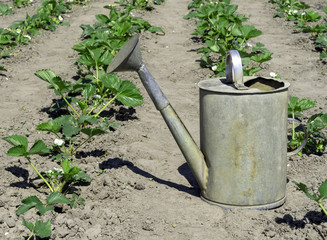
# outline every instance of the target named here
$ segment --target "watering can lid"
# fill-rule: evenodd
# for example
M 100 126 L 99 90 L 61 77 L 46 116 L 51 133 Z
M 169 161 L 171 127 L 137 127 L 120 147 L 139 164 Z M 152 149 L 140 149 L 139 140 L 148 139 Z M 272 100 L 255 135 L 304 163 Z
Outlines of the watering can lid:
M 274 79 L 262 77 L 243 77 L 243 73 L 242 62 L 239 52 L 236 50 L 230 50 L 226 55 L 226 78 L 217 78 L 201 81 L 198 85 L 200 89 L 217 92 L 221 92 L 241 94 L 248 94 L 268 92 L 272 92 L 281 91 L 286 89 L 291 85 L 285 81 L 281 81 Z

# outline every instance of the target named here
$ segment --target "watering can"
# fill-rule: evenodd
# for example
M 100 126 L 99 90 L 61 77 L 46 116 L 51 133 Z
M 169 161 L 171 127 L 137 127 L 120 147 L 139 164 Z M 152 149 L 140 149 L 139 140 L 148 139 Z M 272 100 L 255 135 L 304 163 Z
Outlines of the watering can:
M 134 35 L 121 49 L 109 66 L 108 72 L 131 71 L 136 71 L 156 108 L 162 115 L 187 162 L 201 190 L 201 198 L 207 202 L 227 209 L 237 207 L 259 209 L 268 209 L 277 207 L 285 203 L 287 158 L 288 94 L 289 82 L 259 77 L 243 77 L 242 63 L 239 53 L 235 50 L 229 51 L 226 57 L 226 77 L 204 80 L 198 83 L 200 91 L 200 150 L 156 82 L 142 61 L 139 44 L 139 35 Z M 299 152 L 305 143 L 292 153 Z

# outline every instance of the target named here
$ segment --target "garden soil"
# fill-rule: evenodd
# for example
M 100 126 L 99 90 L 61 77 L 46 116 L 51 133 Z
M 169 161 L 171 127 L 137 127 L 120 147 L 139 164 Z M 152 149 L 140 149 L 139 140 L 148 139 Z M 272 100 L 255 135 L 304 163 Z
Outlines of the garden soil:
M 128 79 L 138 86 L 144 97 L 144 105 L 130 109 L 116 106 L 106 113 L 122 125 L 118 130 L 96 138 L 81 149 L 75 162 L 92 177 L 91 185 L 75 187 L 74 191 L 86 200 L 85 204 L 75 209 L 59 206 L 56 212 L 49 212 L 40 218 L 32 210 L 23 215 L 29 221 L 52 219 L 52 239 L 112 239 L 119 240 L 178 239 L 182 240 L 203 239 L 325 239 L 327 235 L 327 220 L 316 203 L 310 200 L 296 188 L 292 181 L 305 182 L 313 192 L 326 178 L 327 153 L 288 157 L 287 169 L 287 200 L 283 206 L 271 210 L 223 209 L 200 200 L 200 191 L 180 151 L 163 120 L 148 96 L 136 73 L 119 73 L 123 79 Z M 31 142 L 40 138 L 50 145 L 54 140 L 54 136 L 35 130 L 36 125 L 52 118 L 47 112 L 56 96 L 47 84 L 33 74 L 40 69 L 50 69 L 66 80 L 72 80 L 77 70 L 74 63 L 79 55 L 71 47 L 81 41 L 81 24 L 94 24 L 96 14 L 108 14 L 108 10 L 102 7 L 115 1 L 95 0 L 82 7 L 74 7 L 71 13 L 65 14 L 65 19 L 71 23 L 69 27 L 60 27 L 54 32 L 46 32 L 32 40 L 32 44 L 16 48 L 11 57 L 0 61 L 9 71 L 0 76 L 0 137 L 16 134 L 26 135 Z M 201 55 L 195 52 L 203 45 L 189 34 L 195 29 L 195 20 L 184 20 L 190 0 L 166 0 L 165 4 L 158 6 L 151 12 L 134 11 L 134 14 L 165 30 L 165 34 L 142 33 L 140 41 L 143 60 L 195 140 L 199 145 L 199 95 L 198 82 L 209 77 L 211 69 L 202 69 L 199 64 Z M 274 6 L 266 1 L 239 0 L 231 2 L 239 6 L 237 12 L 249 17 L 248 23 L 264 32 L 250 43 L 262 42 L 273 54 L 273 59 L 263 65 L 264 69 L 257 75 L 268 76 L 270 72 L 275 72 L 291 83 L 290 95 L 317 100 L 317 108 L 306 112 L 306 117 L 314 113 L 327 112 L 326 82 L 327 66 L 319 57 L 308 34 L 294 33 L 293 24 L 282 19 L 273 18 Z M 22 224 L 22 217 L 16 216 L 15 211 L 25 197 L 35 195 L 45 199 L 47 190 L 25 159 L 18 157 L 7 157 L 6 152 L 10 146 L 3 140 L 0 145 L 0 239 L 16 239 L 29 236 L 29 232 Z M 41 171 L 47 171 L 58 164 L 47 157 L 33 157 L 32 160 Z M 1 27 L 9 26 L 13 21 L 24 18 L 26 9 L 18 9 L 14 15 L 0 17 Z M 306 1 L 316 10 L 320 11 L 327 3 L 322 0 Z M 31 13 L 36 11 L 36 5 L 26 8 Z

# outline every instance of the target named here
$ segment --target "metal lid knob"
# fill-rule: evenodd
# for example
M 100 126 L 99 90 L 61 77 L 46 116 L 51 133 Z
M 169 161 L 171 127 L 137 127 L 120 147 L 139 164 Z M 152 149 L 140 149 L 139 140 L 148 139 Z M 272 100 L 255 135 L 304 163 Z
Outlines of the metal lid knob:
M 226 69 L 226 83 L 234 83 L 235 87 L 239 90 L 244 90 L 249 89 L 244 85 L 243 76 L 242 61 L 239 52 L 236 50 L 231 50 L 227 52 L 226 57 L 225 63 Z

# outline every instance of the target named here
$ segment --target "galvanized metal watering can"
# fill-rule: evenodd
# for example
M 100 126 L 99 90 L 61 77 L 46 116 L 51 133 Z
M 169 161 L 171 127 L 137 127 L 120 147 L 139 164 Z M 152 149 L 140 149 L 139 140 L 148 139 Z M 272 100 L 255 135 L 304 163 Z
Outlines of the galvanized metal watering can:
M 231 50 L 226 57 L 226 78 L 218 78 L 201 81 L 198 85 L 200 89 L 200 150 L 154 79 L 142 61 L 139 45 L 139 38 L 137 34 L 123 46 L 108 68 L 108 72 L 119 71 L 136 71 L 155 106 L 161 113 L 184 156 L 201 189 L 201 196 L 203 200 L 225 208 L 239 207 L 261 209 L 268 209 L 280 206 L 285 202 L 286 182 L 287 139 L 288 93 L 289 83 L 285 81 L 274 80 L 260 77 L 243 77 L 241 58 L 236 50 Z M 298 153 L 299 149 L 293 153 Z

